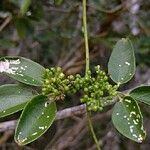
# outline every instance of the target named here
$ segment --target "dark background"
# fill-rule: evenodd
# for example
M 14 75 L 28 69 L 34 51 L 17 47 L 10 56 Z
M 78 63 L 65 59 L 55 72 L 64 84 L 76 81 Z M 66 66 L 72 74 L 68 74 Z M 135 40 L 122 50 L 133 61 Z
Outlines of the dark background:
M 83 75 L 85 67 L 85 60 L 84 45 L 82 29 L 82 1 L 78 0 L 33 0 L 27 12 L 21 16 L 20 9 L 23 0 L 0 0 L 0 56 L 4 56 L 8 55 L 15 56 L 21 56 L 32 59 L 45 67 L 60 66 L 67 75 L 79 73 Z M 112 49 L 117 40 L 124 37 L 129 37 L 132 41 L 135 49 L 137 68 L 134 78 L 128 83 L 121 87 L 121 90 L 129 89 L 141 84 L 150 84 L 150 8 L 150 0 L 88 0 L 88 28 L 89 36 L 90 58 L 90 67 L 93 71 L 94 66 L 98 64 L 107 72 L 107 63 Z M 62 120 L 56 121 L 48 131 L 40 138 L 27 146 L 19 147 L 13 140 L 14 131 L 5 131 L 4 133 L 0 133 L 0 149 L 3 150 L 96 150 L 95 145 L 88 129 L 87 121 L 85 115 L 75 116 Z M 102 113 L 93 113 L 93 123 L 97 136 L 100 141 L 103 150 L 150 150 L 150 107 L 144 105 L 140 105 L 144 118 L 144 126 L 147 132 L 147 139 L 141 144 L 137 144 L 120 135 L 113 126 L 111 120 L 111 107 L 106 107 Z M 68 97 L 63 101 L 58 103 L 58 109 L 60 110 L 68 107 L 75 106 L 80 104 L 79 97 L 80 93 L 72 97 Z M 7 83 L 15 83 L 15 81 L 11 80 L 7 77 L 0 75 L 0 85 Z M 8 117 L 0 119 L 1 122 L 19 118 L 20 112 Z

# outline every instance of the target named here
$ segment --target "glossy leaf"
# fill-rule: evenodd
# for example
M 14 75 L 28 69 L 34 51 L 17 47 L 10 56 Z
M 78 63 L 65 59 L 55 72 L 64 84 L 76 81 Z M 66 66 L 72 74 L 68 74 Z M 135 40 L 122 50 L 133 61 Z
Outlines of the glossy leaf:
M 31 5 L 32 0 L 22 0 L 20 11 L 22 15 L 23 14 L 24 15 L 28 10 L 30 5 Z
M 37 86 L 41 86 L 42 84 L 42 77 L 45 70 L 44 67 L 43 67 L 37 63 L 25 58 L 21 57 L 4 57 L 0 59 L 0 73 L 5 73 L 9 76 L 15 79 L 16 80 L 26 84 Z
M 49 104 L 47 102 L 47 97 L 42 95 L 40 95 L 35 97 L 28 103 L 23 111 L 17 126 L 15 136 L 15 141 L 20 145 L 24 145 L 29 143 L 35 140 L 39 137 L 46 132 L 53 122 L 55 118 L 56 114 L 56 106 L 54 102 Z
M 134 50 L 131 41 L 128 39 L 122 39 L 118 41 L 113 50 L 109 60 L 108 67 L 108 72 L 110 75 L 111 79 L 115 82 L 119 84 L 122 84 L 127 82 L 132 78 L 135 73 L 135 61 Z
M 143 128 L 143 119 L 141 114 L 140 109 L 138 105 L 134 99 L 128 96 L 126 96 L 121 102 L 117 102 L 114 107 L 113 109 L 112 120 L 115 127 L 119 132 L 128 138 L 137 142 L 140 143 L 145 139 L 146 134 Z
M 0 86 L 0 117 L 3 117 L 9 115 L 18 111 L 22 109 L 23 109 L 27 102 L 33 98 L 36 94 L 30 87 L 22 85 L 12 84 L 6 84 L 8 85 L 4 85 Z
M 138 87 L 134 89 L 130 92 L 131 97 L 132 97 L 136 100 L 147 104 L 150 105 L 150 86 L 142 86 Z

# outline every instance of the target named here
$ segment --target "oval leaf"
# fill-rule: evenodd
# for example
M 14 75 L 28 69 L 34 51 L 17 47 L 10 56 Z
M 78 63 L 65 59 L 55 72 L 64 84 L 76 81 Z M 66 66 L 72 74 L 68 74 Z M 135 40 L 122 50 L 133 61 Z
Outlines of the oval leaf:
M 48 105 L 47 98 L 48 97 L 41 95 L 35 97 L 28 103 L 23 111 L 17 126 L 15 136 L 15 141 L 20 145 L 24 145 L 29 143 L 35 140 L 39 137 L 46 132 L 53 122 L 55 118 L 56 114 L 56 106 L 54 102 L 49 104 Z
M 0 86 L 0 118 L 11 114 L 16 112 L 24 108 L 24 107 L 29 100 L 30 100 L 36 95 L 34 91 L 29 87 L 22 85 L 13 84 L 10 84 L 6 85 Z
M 41 86 L 42 84 L 42 77 L 45 70 L 46 69 L 37 63 L 25 58 L 21 57 L 4 57 L 0 59 L 0 73 L 5 73 L 9 76 L 15 79 L 16 80 L 26 84 L 37 86 Z
M 131 41 L 128 39 L 122 39 L 118 41 L 113 50 L 109 60 L 108 67 L 108 72 L 110 75 L 111 79 L 115 82 L 119 84 L 122 84 L 127 82 L 132 78 L 135 73 L 135 61 L 134 50 Z
M 32 2 L 31 0 L 22 0 L 20 11 L 23 16 L 28 10 Z
M 140 109 L 138 105 L 135 100 L 128 96 L 126 96 L 121 102 L 117 102 L 115 105 L 113 109 L 112 120 L 115 127 L 119 132 L 128 138 L 137 142 L 140 143 L 145 139 L 146 134 L 143 128 L 143 119 L 141 114 Z
M 29 19 L 24 17 L 14 17 L 13 20 L 15 24 L 15 26 L 17 30 L 17 32 L 20 38 L 23 39 L 32 34 L 33 30 L 32 24 L 31 23 Z
M 130 92 L 131 97 L 138 101 L 145 103 L 149 105 L 150 105 L 150 86 L 142 86 L 138 87 L 134 89 Z

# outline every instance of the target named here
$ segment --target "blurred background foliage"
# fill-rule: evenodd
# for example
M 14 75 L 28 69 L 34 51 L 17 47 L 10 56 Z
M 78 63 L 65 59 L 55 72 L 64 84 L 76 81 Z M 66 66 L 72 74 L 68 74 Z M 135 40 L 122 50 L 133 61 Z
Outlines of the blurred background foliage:
M 82 0 L 4 0 L 0 0 L 0 56 L 10 55 L 17 56 L 17 55 L 29 58 L 47 67 L 56 66 L 61 66 L 66 74 L 84 73 L 85 61 L 84 45 L 82 23 Z M 87 9 L 88 7 L 88 24 L 90 53 L 91 69 L 97 64 L 101 65 L 103 69 L 107 71 L 107 62 L 114 44 L 119 39 L 123 37 L 129 37 L 134 44 L 137 62 L 137 73 L 132 81 L 122 88 L 122 90 L 133 87 L 140 84 L 150 83 L 149 73 L 150 75 L 150 18 L 150 0 L 88 0 Z M 23 149 L 34 149 L 41 150 L 45 149 L 60 150 L 64 149 L 69 150 L 94 150 L 95 148 L 93 141 L 89 134 L 84 116 L 74 117 L 56 122 L 52 130 L 47 133 L 38 140 L 29 145 L 22 148 Z M 110 118 L 111 111 L 106 112 L 108 113 L 93 114 L 93 119 L 96 123 L 94 125 L 98 137 L 101 137 L 101 143 L 104 150 L 120 150 L 124 149 L 131 150 L 137 149 L 148 150 L 150 145 L 150 137 L 149 133 L 146 143 L 139 145 L 126 139 L 121 136 L 113 129 Z M 1 135 L 2 140 L 5 136 L 7 137 L 2 144 L 0 139 L 0 149 L 22 149 L 14 143 L 12 134 L 6 132 Z M 58 104 L 61 109 L 79 104 L 79 95 L 67 97 L 68 101 L 62 102 Z M 148 119 L 150 112 L 147 108 L 142 107 L 145 111 L 146 118 L 145 121 L 145 128 L 150 122 Z M 11 82 L 10 79 L 0 76 L 0 84 Z M 17 118 L 18 114 L 8 117 L 8 119 Z M 110 111 L 110 108 L 105 109 Z M 149 132 L 150 128 L 147 129 Z

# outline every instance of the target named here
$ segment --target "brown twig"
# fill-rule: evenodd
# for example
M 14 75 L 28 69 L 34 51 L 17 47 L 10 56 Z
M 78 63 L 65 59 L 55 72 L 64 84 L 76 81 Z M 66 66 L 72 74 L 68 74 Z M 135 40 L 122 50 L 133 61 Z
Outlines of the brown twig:
M 58 120 L 63 119 L 69 117 L 71 117 L 77 115 L 81 115 L 85 113 L 86 113 L 86 104 L 81 104 L 83 105 L 80 105 L 68 108 L 58 111 L 56 115 L 56 119 L 54 120 Z M 8 121 L 1 123 L 0 124 L 0 132 L 3 132 L 11 129 L 15 129 L 17 121 L 18 120 L 11 120 L 13 121 Z M 117 99 L 115 97 L 109 104 L 105 104 L 105 103 L 102 105 L 106 106 L 111 105 L 116 102 Z
M 13 130 L 15 128 L 17 121 L 15 120 L 10 120 L 12 121 L 8 121 L 1 123 L 0 124 L 0 132 L 3 132 L 9 130 Z
M 81 105 L 69 108 L 62 110 L 57 113 L 56 120 L 58 120 L 66 118 L 71 116 L 84 114 L 86 111 L 86 105 L 84 104 Z
M 62 119 L 76 115 L 80 115 L 85 113 L 86 111 L 86 105 L 84 104 L 81 105 L 69 108 L 67 108 L 63 110 L 57 112 L 56 119 L 54 120 L 58 120 Z M 0 132 L 3 132 L 9 130 L 15 129 L 17 121 L 18 120 L 11 120 L 13 121 L 8 121 L 1 123 L 0 124 Z
M 12 18 L 11 16 L 8 16 L 5 20 L 0 27 L 0 32 L 9 24 Z

